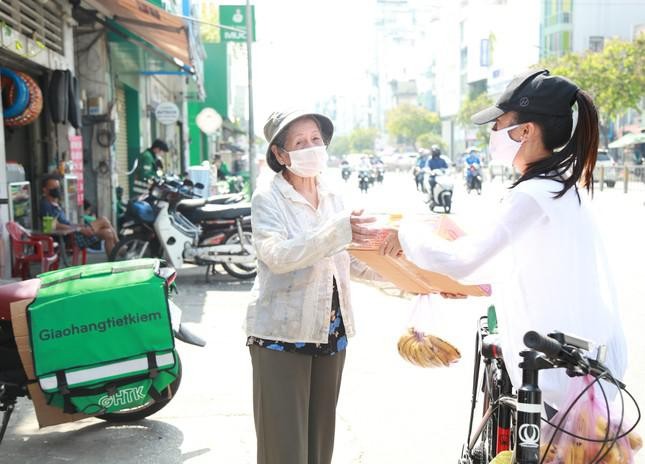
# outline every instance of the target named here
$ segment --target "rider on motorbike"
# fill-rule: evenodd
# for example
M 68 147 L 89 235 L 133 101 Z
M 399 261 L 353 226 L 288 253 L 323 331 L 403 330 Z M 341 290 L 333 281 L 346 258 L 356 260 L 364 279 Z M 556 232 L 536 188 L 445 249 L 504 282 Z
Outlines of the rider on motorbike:
M 345 156 L 344 155 L 340 163 L 341 173 L 343 179 L 347 180 L 351 175 L 352 168 L 349 162 Z
M 428 160 L 427 165 L 431 172 L 435 170 L 446 169 L 449 167 L 447 163 L 441 156 L 441 151 L 439 145 L 433 145 L 431 148 L 431 158 Z M 436 183 L 436 175 L 430 174 L 429 182 L 430 188 L 430 197 L 434 199 L 434 190 Z
M 470 186 L 474 176 L 476 176 L 478 172 L 481 165 L 481 159 L 476 149 L 472 148 L 469 153 L 464 160 L 465 161 L 466 181 L 468 186 Z M 475 165 L 475 170 L 470 168 Z
M 424 168 L 426 167 L 428 160 L 428 154 L 423 152 L 422 151 L 417 159 L 416 164 L 414 170 L 414 174 L 417 191 L 423 191 L 424 189 L 423 185 L 424 177 Z

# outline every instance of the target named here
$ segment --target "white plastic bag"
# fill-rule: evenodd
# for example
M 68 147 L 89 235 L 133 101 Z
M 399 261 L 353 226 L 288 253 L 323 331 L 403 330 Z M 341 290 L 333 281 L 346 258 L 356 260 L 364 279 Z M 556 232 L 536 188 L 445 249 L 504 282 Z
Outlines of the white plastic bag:
M 397 346 L 400 354 L 403 358 L 415 365 L 422 367 L 447 367 L 456 362 L 462 357 L 459 351 L 450 341 L 450 335 L 459 330 L 455 312 L 460 310 L 452 302 L 443 299 L 437 295 L 417 295 L 411 302 L 412 309 L 408 328 L 400 338 Z

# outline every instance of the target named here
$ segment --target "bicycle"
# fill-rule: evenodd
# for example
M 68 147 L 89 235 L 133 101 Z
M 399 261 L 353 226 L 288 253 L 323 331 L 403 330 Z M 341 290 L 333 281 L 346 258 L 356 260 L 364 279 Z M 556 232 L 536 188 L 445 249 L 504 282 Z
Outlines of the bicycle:
M 623 383 L 615 379 L 603 364 L 606 351 L 605 347 L 599 347 L 595 360 L 584 355 L 590 348 L 590 342 L 559 332 L 550 333 L 547 337 L 531 330 L 524 335 L 524 343 L 529 349 L 521 352 L 522 384 L 515 395 L 503 359 L 501 348 L 497 343 L 494 310 L 491 306 L 487 316 L 480 317 L 476 338 L 475 359 L 469 428 L 466 442 L 462 448 L 459 464 L 487 464 L 502 451 L 514 451 L 513 464 L 540 464 L 544 462 L 553 440 L 549 441 L 542 455 L 540 449 L 541 423 L 546 422 L 560 432 L 588 441 L 586 437 L 579 437 L 561 428 L 562 421 L 558 424 L 551 424 L 548 419 L 542 417 L 543 404 L 539 387 L 539 370 L 565 368 L 569 376 L 590 375 L 596 379 L 587 388 L 598 382 L 601 389 L 600 379 L 607 380 L 619 388 L 620 396 L 624 391 L 636 405 L 637 419 L 631 428 L 611 438 L 608 433 L 603 440 L 594 440 L 608 445 L 591 460 L 600 463 L 617 441 L 632 432 L 640 420 L 640 411 L 636 401 Z M 483 415 L 473 434 L 474 419 L 479 387 L 480 369 L 482 362 L 484 367 L 481 386 L 483 394 Z M 564 413 L 565 418 L 574 404 L 585 394 L 585 389 Z M 620 416 L 619 431 L 625 418 Z

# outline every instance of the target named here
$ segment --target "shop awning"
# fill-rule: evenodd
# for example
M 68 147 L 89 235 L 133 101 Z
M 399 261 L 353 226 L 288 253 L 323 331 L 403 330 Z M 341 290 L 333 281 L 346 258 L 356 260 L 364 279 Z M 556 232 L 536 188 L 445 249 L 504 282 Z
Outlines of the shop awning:
M 224 119 L 222 125 L 223 129 L 230 132 L 231 133 L 237 135 L 246 135 L 246 132 L 237 125 L 228 119 Z
M 620 138 L 614 141 L 607 146 L 610 148 L 620 148 L 632 145 L 638 144 L 645 143 L 645 132 L 642 132 L 638 134 L 632 133 L 628 133 L 624 135 Z
M 144 0 L 102 0 L 101 4 L 113 14 L 112 19 L 133 34 L 139 37 L 171 57 L 180 60 L 183 64 L 190 65 L 191 61 L 187 31 L 187 27 L 183 20 Z

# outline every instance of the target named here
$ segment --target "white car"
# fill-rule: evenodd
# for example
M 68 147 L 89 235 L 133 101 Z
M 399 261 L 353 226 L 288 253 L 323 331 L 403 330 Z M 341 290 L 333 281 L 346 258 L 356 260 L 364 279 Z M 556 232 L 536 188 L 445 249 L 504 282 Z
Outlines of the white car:
M 599 180 L 601 176 L 601 167 L 604 171 L 604 181 L 607 186 L 611 188 L 615 187 L 617 176 L 617 171 L 615 162 L 608 153 L 607 150 L 600 149 L 598 152 L 594 177 L 597 180 Z

